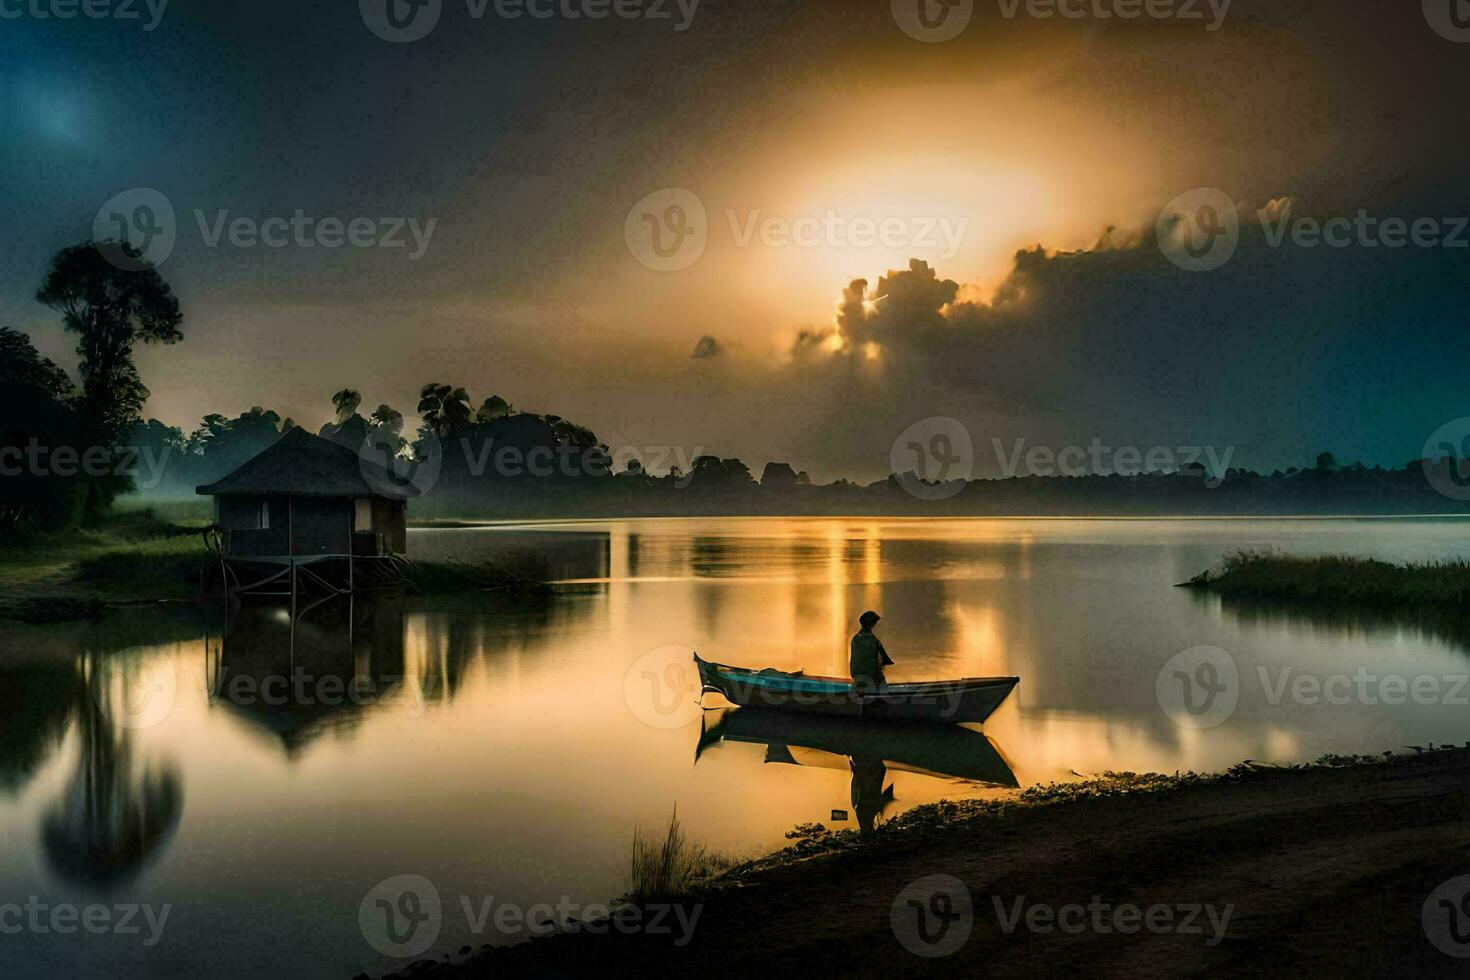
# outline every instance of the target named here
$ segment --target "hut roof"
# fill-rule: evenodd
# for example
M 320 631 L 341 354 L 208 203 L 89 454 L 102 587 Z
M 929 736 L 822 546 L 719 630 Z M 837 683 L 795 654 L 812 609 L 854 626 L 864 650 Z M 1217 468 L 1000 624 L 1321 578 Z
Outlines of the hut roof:
M 404 480 L 390 475 L 384 466 L 333 441 L 314 435 L 299 427 L 294 427 L 275 442 L 226 476 L 213 483 L 196 487 L 196 493 L 203 495 L 255 495 L 278 494 L 313 497 L 384 497 L 383 488 L 395 488 L 395 497 L 417 496 L 419 491 Z

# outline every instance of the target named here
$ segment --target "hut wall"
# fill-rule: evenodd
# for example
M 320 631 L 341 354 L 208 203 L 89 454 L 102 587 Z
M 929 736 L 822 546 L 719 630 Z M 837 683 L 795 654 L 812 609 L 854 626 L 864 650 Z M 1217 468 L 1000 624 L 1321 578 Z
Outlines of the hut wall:
M 373 500 L 373 512 L 374 530 L 382 535 L 385 549 L 391 554 L 406 554 L 406 505 L 404 501 L 378 497 Z
M 293 497 L 292 502 L 292 535 L 295 555 L 317 555 L 322 554 L 345 555 L 351 553 L 352 543 L 353 503 L 351 498 Z
M 218 525 L 229 534 L 229 554 L 238 556 L 249 557 L 284 555 L 287 549 L 287 505 L 284 497 L 222 496 L 218 498 Z M 267 527 L 261 528 L 262 503 L 267 507 Z

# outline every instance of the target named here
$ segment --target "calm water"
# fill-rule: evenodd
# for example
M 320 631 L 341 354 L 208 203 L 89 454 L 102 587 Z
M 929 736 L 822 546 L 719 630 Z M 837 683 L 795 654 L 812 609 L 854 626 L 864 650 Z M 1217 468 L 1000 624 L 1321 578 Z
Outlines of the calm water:
M 131 615 L 95 625 L 0 631 L 0 925 L 7 902 L 172 906 L 156 945 L 140 913 L 141 935 L 0 933 L 0 963 L 30 975 L 189 976 L 348 976 L 400 966 L 365 941 L 357 913 L 368 890 L 391 875 L 419 874 L 433 881 L 447 907 L 433 955 L 514 937 L 475 930 L 456 897 L 520 904 L 605 901 L 621 892 L 633 823 L 665 820 L 674 805 L 696 839 L 738 855 L 772 850 L 793 825 L 854 811 L 854 767 L 865 790 L 856 809 L 886 815 L 941 796 L 1007 793 L 981 780 L 1014 776 L 1021 786 L 1110 769 L 1218 769 L 1245 758 L 1284 762 L 1470 739 L 1470 691 L 1457 687 L 1470 666 L 1470 635 L 1455 624 L 1315 616 L 1233 607 L 1172 587 L 1240 546 L 1423 559 L 1462 554 L 1470 524 L 1457 521 L 937 521 L 748 519 L 587 523 L 412 532 L 414 554 L 470 558 L 531 546 L 545 553 L 567 585 L 545 605 L 515 608 L 479 600 L 331 603 L 293 622 L 282 610 Z M 714 661 L 842 674 L 857 613 L 878 608 L 893 680 L 1001 674 L 1021 676 L 1016 694 L 983 728 L 876 747 L 851 730 L 772 730 L 734 713 L 700 713 L 677 690 L 689 648 Z M 1217 728 L 1181 728 L 1161 709 L 1155 682 L 1173 654 L 1204 644 L 1225 649 L 1239 670 L 1238 706 Z M 1359 672 L 1431 680 L 1440 696 L 1409 698 L 1272 696 L 1281 682 Z M 874 805 L 873 781 L 893 787 L 893 803 Z

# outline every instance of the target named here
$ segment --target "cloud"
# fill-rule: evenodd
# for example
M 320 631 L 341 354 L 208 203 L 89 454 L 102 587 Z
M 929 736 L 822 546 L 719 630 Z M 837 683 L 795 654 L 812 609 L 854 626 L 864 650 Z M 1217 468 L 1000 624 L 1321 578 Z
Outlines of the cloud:
M 1463 343 L 1462 312 L 1470 298 L 1467 249 L 1315 245 L 1273 242 L 1266 232 L 1284 217 L 1301 218 L 1300 201 L 1276 197 L 1257 212 L 1242 207 L 1238 248 L 1226 265 L 1208 272 L 1189 272 L 1172 264 L 1155 242 L 1152 220 L 1105 233 L 1090 251 L 1055 253 L 1038 246 L 1015 253 L 1012 270 L 988 301 L 964 301 L 972 292 L 918 260 L 877 280 L 854 279 L 842 292 L 831 327 L 802 332 L 794 347 L 790 370 L 809 406 L 828 388 L 850 411 L 827 414 L 809 430 L 812 441 L 850 459 L 887 432 L 935 414 L 959 418 L 982 445 L 992 439 L 1086 445 L 1093 436 L 1117 444 L 1235 446 L 1244 465 L 1286 465 L 1324 448 L 1391 465 L 1416 456 L 1426 434 L 1456 414 L 1452 379 L 1470 369 L 1470 346 Z

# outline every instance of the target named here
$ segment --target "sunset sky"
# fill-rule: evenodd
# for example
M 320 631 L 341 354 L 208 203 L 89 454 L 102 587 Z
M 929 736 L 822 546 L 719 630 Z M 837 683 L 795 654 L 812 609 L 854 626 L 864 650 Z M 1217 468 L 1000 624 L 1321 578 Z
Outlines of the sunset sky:
M 1236 465 L 1297 466 L 1324 448 L 1345 459 L 1400 466 L 1442 422 L 1468 414 L 1470 248 L 1270 245 L 1254 211 L 1291 198 L 1293 216 L 1433 217 L 1447 235 L 1470 208 L 1465 112 L 1470 46 L 1437 33 L 1420 4 L 1401 0 L 1234 0 L 1222 22 L 1201 2 L 1202 20 L 1036 17 L 982 0 L 957 38 L 925 44 L 902 31 L 887 0 L 701 2 L 690 21 L 673 2 L 667 19 L 476 18 L 466 0 L 445 0 L 437 27 L 410 44 L 380 39 L 352 4 L 173 2 L 150 31 L 144 21 L 0 19 L 0 323 L 23 327 L 45 353 L 73 367 L 72 341 L 33 294 L 54 251 L 89 237 L 103 202 L 134 187 L 160 190 L 175 210 L 177 243 L 159 268 L 183 301 L 185 342 L 138 353 L 151 415 L 191 430 L 205 412 L 237 413 L 257 403 L 316 426 L 331 413 L 330 393 L 347 385 L 410 414 L 419 385 L 438 380 L 585 423 L 613 447 L 683 446 L 747 460 L 787 459 L 821 479 L 882 476 L 894 437 L 927 415 L 961 419 L 993 462 L 989 442 L 1233 446 Z M 419 259 L 407 248 L 208 245 L 219 220 L 289 218 L 299 209 L 313 219 L 395 218 L 432 228 Z M 1161 207 L 1193 188 L 1218 188 L 1239 204 L 1244 228 L 1233 260 L 1209 272 L 1178 269 L 1153 241 Z M 624 234 L 635 204 L 666 187 L 689 190 L 706 210 L 704 253 L 685 269 L 659 272 L 638 261 Z M 849 231 L 785 245 L 759 229 L 765 219 L 903 227 L 899 240 L 866 245 Z M 870 300 L 837 313 L 849 281 L 862 278 Z M 923 260 L 938 279 L 907 273 L 879 279 Z

